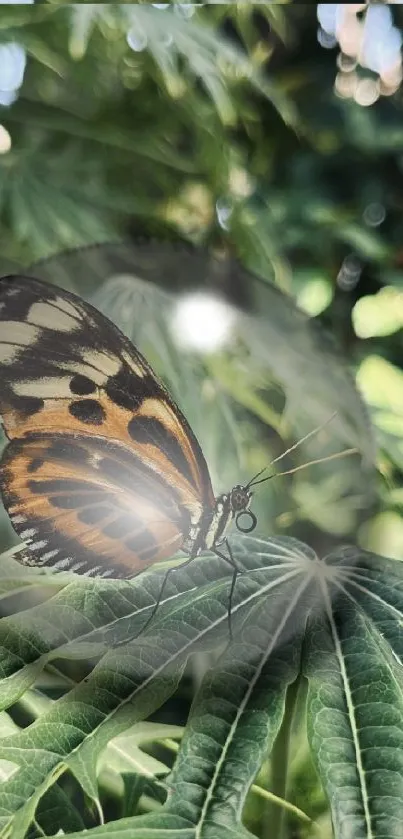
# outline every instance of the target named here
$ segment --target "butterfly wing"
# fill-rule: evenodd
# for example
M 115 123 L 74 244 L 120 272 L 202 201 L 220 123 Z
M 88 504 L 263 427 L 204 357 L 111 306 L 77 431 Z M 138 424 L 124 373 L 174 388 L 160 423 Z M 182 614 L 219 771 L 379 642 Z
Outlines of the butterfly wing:
M 68 292 L 27 277 L 6 277 L 0 281 L 0 410 L 9 442 L 0 467 L 0 487 L 17 533 L 30 542 L 34 554 L 48 556 L 44 561 L 66 568 L 81 562 L 79 570 L 119 567 L 126 577 L 136 572 L 145 564 L 173 555 L 186 536 L 191 522 L 198 519 L 203 509 L 212 509 L 214 501 L 208 470 L 199 445 L 189 425 L 143 357 L 111 322 L 88 304 Z M 127 532 L 118 549 L 116 538 L 109 535 L 118 521 Z M 131 515 L 133 528 L 127 531 Z
M 157 478 L 154 472 L 134 453 L 129 453 L 125 447 L 100 437 L 45 434 L 31 435 L 21 440 L 14 439 L 7 448 L 0 466 L 0 477 L 4 500 L 14 527 L 33 554 L 33 564 L 47 565 L 96 575 L 130 577 L 142 568 L 173 554 L 182 546 L 183 535 L 190 527 L 190 513 L 181 503 L 180 492 Z

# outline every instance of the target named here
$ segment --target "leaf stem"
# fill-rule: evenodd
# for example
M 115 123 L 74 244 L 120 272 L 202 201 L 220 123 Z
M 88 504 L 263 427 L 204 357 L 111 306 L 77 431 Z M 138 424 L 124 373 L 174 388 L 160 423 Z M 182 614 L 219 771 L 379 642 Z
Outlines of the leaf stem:
M 311 824 L 312 820 L 307 814 L 295 805 L 288 801 L 282 798 L 280 798 L 270 791 L 266 790 L 259 785 L 253 784 L 250 791 L 252 792 L 277 806 L 282 808 L 292 813 L 303 822 Z
M 271 757 L 272 777 L 271 791 L 276 798 L 285 800 L 286 796 L 290 740 L 292 727 L 300 683 L 298 678 L 289 688 L 287 693 L 283 720 L 273 748 Z M 278 839 L 285 839 L 286 813 L 289 808 L 281 807 L 273 803 L 270 808 L 265 821 L 270 827 L 270 836 L 274 836 Z

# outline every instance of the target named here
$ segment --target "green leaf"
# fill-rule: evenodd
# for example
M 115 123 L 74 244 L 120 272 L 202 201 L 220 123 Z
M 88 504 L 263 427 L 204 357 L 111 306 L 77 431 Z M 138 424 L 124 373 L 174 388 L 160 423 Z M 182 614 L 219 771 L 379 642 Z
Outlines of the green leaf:
M 235 832 L 240 829 L 239 816 L 248 791 L 265 757 L 270 751 L 279 729 L 284 711 L 286 687 L 296 678 L 299 666 L 301 631 L 299 608 L 305 585 L 292 581 L 284 585 L 288 592 L 286 599 L 278 598 L 275 589 L 267 590 L 266 601 L 255 606 L 243 624 L 238 643 L 229 646 L 212 671 L 208 673 L 193 706 L 176 764 L 166 783 L 172 790 L 167 806 L 170 811 L 191 819 L 197 826 L 197 834 L 203 836 L 221 825 Z
M 35 822 L 46 835 L 50 835 L 54 834 L 56 827 L 60 830 L 67 834 L 77 831 L 85 830 L 86 825 L 78 808 L 74 805 L 65 791 L 56 783 L 47 791 L 39 803 L 37 809 L 35 816 Z
M 214 646 L 228 636 L 228 597 L 231 575 L 220 578 L 224 568 L 218 561 L 205 558 L 192 562 L 189 567 L 173 573 L 156 617 L 141 638 L 133 641 L 157 597 L 162 578 L 160 571 L 142 577 L 142 582 L 127 583 L 124 590 L 112 580 L 109 584 L 109 599 L 106 584 L 86 589 L 87 597 L 81 600 L 81 624 L 78 609 L 78 586 L 71 584 L 59 594 L 66 598 L 63 608 L 51 601 L 22 614 L 31 630 L 27 652 L 57 642 L 70 631 L 78 639 L 78 630 L 87 629 L 84 648 L 88 652 L 88 631 L 97 618 L 99 631 L 103 620 L 103 645 L 121 644 L 103 656 L 87 681 L 53 704 L 50 710 L 24 731 L 1 742 L 0 759 L 19 763 L 20 769 L 2 788 L 0 826 L 5 829 L 7 825 L 23 834 L 33 817 L 38 802 L 68 765 L 90 796 L 96 796 L 96 767 L 100 755 L 109 741 L 156 709 L 175 689 L 187 658 L 194 649 Z M 268 653 L 281 638 L 292 615 L 292 629 L 288 627 L 289 641 L 294 640 L 299 618 L 295 612 L 303 591 L 310 585 L 310 574 L 305 575 L 310 552 L 294 540 L 261 541 L 244 537 L 235 553 L 240 567 L 249 570 L 239 578 L 233 602 L 233 625 L 243 632 L 238 655 L 232 651 L 228 661 L 238 662 L 233 677 L 235 690 L 239 656 L 250 656 L 236 690 L 246 689 L 245 702 L 261 701 L 258 684 L 252 693 L 245 688 L 245 672 L 252 674 L 256 665 L 256 679 L 265 667 Z M 247 714 L 239 716 L 239 732 L 248 741 Z M 263 743 L 248 760 L 255 774 Z M 284 666 L 281 662 L 273 668 L 280 674 L 283 666 L 288 673 L 287 652 Z M 54 656 L 67 655 L 66 647 L 51 650 Z M 254 616 L 248 627 L 243 630 L 243 620 L 252 612 Z M 267 691 L 275 690 L 269 675 L 264 684 Z M 266 614 L 267 599 L 272 605 L 269 620 Z M 259 638 L 247 641 L 248 636 L 257 630 Z M 137 614 L 133 617 L 133 593 L 137 603 Z M 228 785 L 228 777 L 223 770 L 221 783 Z M 275 702 L 277 724 L 279 716 L 279 704 Z M 259 553 L 251 552 L 252 545 L 259 546 Z M 92 633 L 100 642 L 102 631 Z M 26 628 L 21 641 L 28 640 Z M 266 558 L 262 568 L 261 550 Z M 42 608 L 47 617 L 40 620 Z M 244 782 L 244 793 L 251 779 Z M 235 786 L 240 789 L 241 777 Z M 121 609 L 121 620 L 116 613 Z
M 296 124 L 296 111 L 292 103 L 279 87 L 269 81 L 254 65 L 251 59 L 237 48 L 235 44 L 221 34 L 217 34 L 213 28 L 198 20 L 185 20 L 168 12 L 164 15 L 157 10 L 145 5 L 131 6 L 128 18 L 133 27 L 138 29 L 163 74 L 166 70 L 166 56 L 167 49 L 166 40 L 167 36 L 172 40 L 169 49 L 176 49 L 179 54 L 185 58 L 192 73 L 201 80 L 210 94 L 223 121 L 231 123 L 235 116 L 234 108 L 229 95 L 226 91 L 225 81 L 217 63 L 223 59 L 244 75 L 274 106 L 286 123 Z
M 139 129 L 134 135 L 132 130 L 99 118 L 91 121 L 82 119 L 73 114 L 66 113 L 61 109 L 43 103 L 24 101 L 19 101 L 8 114 L 8 120 L 12 122 L 30 124 L 32 128 L 43 129 L 81 140 L 86 140 L 95 145 L 101 144 L 117 152 L 128 152 L 175 169 L 189 173 L 196 171 L 194 165 L 183 155 L 176 152 L 170 141 L 159 137 L 150 136 L 148 132 L 142 135 Z
M 170 794 L 159 812 L 92 829 L 91 836 L 114 836 L 125 825 L 131 836 L 169 836 L 169 824 L 186 836 L 221 839 L 249 835 L 241 825 L 240 816 L 245 798 L 266 755 L 271 751 L 283 718 L 287 686 L 294 681 L 302 666 L 309 681 L 309 734 L 314 757 L 332 808 L 337 839 L 349 836 L 366 837 L 382 835 L 397 837 L 396 826 L 403 817 L 403 720 L 402 675 L 403 565 L 353 548 L 339 550 L 321 560 L 305 545 L 288 538 L 267 540 L 245 536 L 234 545 L 234 556 L 242 573 L 236 581 L 232 612 L 233 640 L 205 678 L 194 704 L 175 766 L 166 781 Z M 109 580 L 109 599 L 104 583 L 81 603 L 83 625 L 88 629 L 81 639 L 87 650 L 90 624 L 100 650 L 109 647 L 87 680 L 69 692 L 27 728 L 0 741 L 0 758 L 20 767 L 2 784 L 0 827 L 23 837 L 41 799 L 68 766 L 90 796 L 97 797 L 97 764 L 108 743 L 158 708 L 174 690 L 188 657 L 194 650 L 215 647 L 228 637 L 227 609 L 230 578 L 223 576 L 224 567 L 215 559 L 201 558 L 172 574 L 163 602 L 145 633 L 137 638 L 140 614 L 143 622 L 159 593 L 163 570 L 154 571 L 125 587 Z M 40 612 L 54 606 L 53 598 L 31 611 L 31 644 L 41 645 L 47 622 L 39 620 Z M 72 628 L 75 640 L 71 650 L 79 651 L 78 613 L 57 608 L 59 632 Z M 58 596 L 71 597 L 77 611 L 77 587 L 70 583 Z M 392 803 L 385 804 L 391 782 L 393 790 Z M 308 619 L 308 630 L 303 649 L 300 642 Z M 132 589 L 132 601 L 122 608 Z M 93 620 L 99 612 L 97 628 Z
M 314 757 L 329 799 L 337 839 L 387 836 L 396 839 L 400 836 L 403 819 L 403 681 L 401 670 L 402 642 L 401 625 L 403 614 L 403 568 L 401 563 L 386 560 L 354 549 L 336 552 L 331 556 L 323 580 L 323 614 L 311 621 L 307 637 L 306 675 L 309 680 L 308 713 L 309 736 Z
M 350 245 L 365 259 L 370 259 L 383 262 L 392 254 L 391 249 L 383 241 L 380 235 L 356 224 L 351 222 L 347 224 L 343 224 L 337 227 L 335 231 L 337 236 L 343 241 Z
M 3 738 L 5 738 L 19 731 L 18 727 L 7 713 L 1 711 L 0 716 L 0 743 Z M 0 760 L 0 784 L 7 780 L 16 771 L 18 771 L 18 764 L 5 760 Z
M 196 839 L 195 827 L 184 818 L 167 813 L 132 818 L 123 819 L 87 831 L 85 835 L 89 839 L 130 839 L 166 839 Z M 70 839 L 83 839 L 82 832 L 70 834 Z M 215 839 L 226 839 L 221 832 L 215 834 Z M 241 838 L 245 835 L 241 833 L 237 835 Z M 237 839 L 233 835 L 227 839 Z M 246 836 L 251 839 L 249 832 Z
M 145 752 L 139 747 L 143 744 L 163 740 L 167 738 L 181 738 L 183 734 L 183 728 L 173 725 L 142 722 L 134 726 L 109 742 L 98 763 L 98 774 L 103 768 L 120 773 L 133 773 L 151 777 L 160 774 L 166 774 L 168 769 L 163 763 Z

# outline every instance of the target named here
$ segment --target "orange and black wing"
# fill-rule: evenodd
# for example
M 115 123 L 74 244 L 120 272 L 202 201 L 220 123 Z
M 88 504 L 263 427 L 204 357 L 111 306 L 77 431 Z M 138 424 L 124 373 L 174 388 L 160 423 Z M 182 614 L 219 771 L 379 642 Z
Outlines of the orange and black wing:
M 208 470 L 201 449 L 188 423 L 144 358 L 108 319 L 73 294 L 28 277 L 6 277 L 0 281 L 0 411 L 9 442 L 0 465 L 0 489 L 15 529 L 32 550 L 32 562 L 100 574 L 131 576 L 147 564 L 172 556 L 185 539 L 191 524 L 206 510 L 212 509 L 214 501 Z

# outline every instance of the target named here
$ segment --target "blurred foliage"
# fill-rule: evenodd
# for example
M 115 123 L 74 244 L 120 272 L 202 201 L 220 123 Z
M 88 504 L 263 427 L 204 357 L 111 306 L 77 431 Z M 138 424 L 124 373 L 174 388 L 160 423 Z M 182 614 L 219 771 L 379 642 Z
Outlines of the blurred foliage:
M 378 445 L 379 509 L 360 529 L 358 542 L 384 554 L 401 557 L 403 534 L 401 475 L 403 471 L 403 374 L 401 370 L 403 291 L 403 134 L 401 90 L 366 107 L 334 94 L 337 50 L 322 48 L 317 39 L 316 5 L 281 4 L 177 4 L 165 10 L 150 3 L 109 5 L 49 3 L 0 6 L 0 47 L 13 43 L 22 46 L 27 59 L 22 87 L 2 89 L 0 72 L 0 111 L 0 230 L 3 270 L 57 254 L 62 249 L 114 239 L 136 240 L 139 234 L 184 238 L 237 257 L 250 269 L 295 299 L 311 318 L 320 321 L 334 337 L 370 409 Z M 301 734 L 291 760 L 288 799 L 315 816 L 322 837 L 331 836 L 329 815 Z M 71 831 L 95 824 L 98 816 L 82 798 L 69 774 L 54 790 L 54 801 L 46 798 L 37 833 L 46 828 L 48 812 L 63 810 Z M 225 386 L 230 377 L 230 397 L 269 424 L 277 411 L 267 414 L 267 400 L 258 400 L 259 382 L 248 392 L 243 375 L 229 377 L 224 357 L 210 371 Z M 226 284 L 225 290 L 234 303 L 271 312 L 271 304 L 241 272 Z M 245 808 L 248 824 L 262 839 L 270 836 L 271 813 L 264 798 L 252 792 Z M 157 801 L 156 790 L 140 786 L 131 789 L 132 805 L 147 813 Z M 40 711 L 17 705 L 12 716 L 1 719 L 5 729 L 29 723 Z M 104 812 L 115 814 L 122 794 L 104 772 Z M 293 501 L 310 509 L 312 485 L 300 481 L 293 494 Z M 222 429 L 235 430 L 237 420 L 222 401 Z M 290 821 L 290 837 L 314 836 L 297 819 Z M 169 748 L 161 754 L 157 749 L 148 763 L 170 764 Z M 174 388 L 177 359 L 167 355 L 168 377 Z M 192 690 L 192 673 L 181 691 L 185 710 Z M 162 722 L 182 723 L 177 704 Z M 397 3 L 393 8 L 396 26 L 403 26 L 403 12 Z M 197 391 L 200 383 L 188 368 L 190 390 Z M 271 766 L 262 769 L 262 787 L 270 782 Z M 211 460 L 222 441 L 212 439 Z M 57 693 L 58 673 L 53 671 L 51 685 Z M 319 492 L 328 492 L 327 501 L 335 490 L 323 484 Z M 327 503 L 328 527 L 335 517 Z M 260 440 L 253 455 L 261 463 Z M 60 692 L 70 675 L 63 672 Z M 234 432 L 232 447 L 240 448 Z

